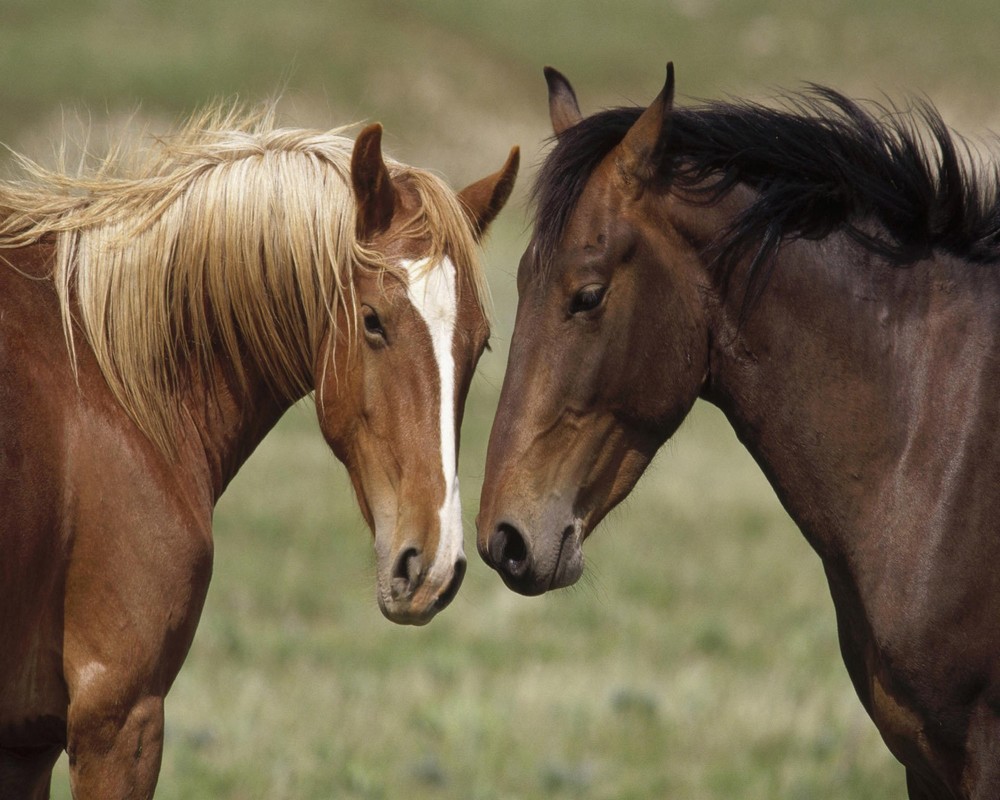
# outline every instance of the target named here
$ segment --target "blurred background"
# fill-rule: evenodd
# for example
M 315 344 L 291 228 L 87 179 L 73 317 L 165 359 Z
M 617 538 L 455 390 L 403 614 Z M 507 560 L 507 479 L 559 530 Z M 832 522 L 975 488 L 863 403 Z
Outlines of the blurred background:
M 475 553 L 474 526 L 487 434 L 502 379 L 516 296 L 513 273 L 527 238 L 526 194 L 549 135 L 543 65 L 555 65 L 574 82 L 584 113 L 622 103 L 645 104 L 659 91 L 667 59 L 676 62 L 680 103 L 701 97 L 747 96 L 760 99 L 814 80 L 865 98 L 929 96 L 957 130 L 981 140 L 1000 120 L 995 84 L 1000 71 L 1000 22 L 994 1 L 830 0 L 804 12 L 800 3 L 705 0 L 491 0 L 237 2 L 224 0 L 0 0 L 0 142 L 45 161 L 67 132 L 89 130 L 93 148 L 127 119 L 165 129 L 212 99 L 236 97 L 253 102 L 278 96 L 285 124 L 322 128 L 377 119 L 385 124 L 388 153 L 439 172 L 457 189 L 499 167 L 512 144 L 523 146 L 522 174 L 515 197 L 494 228 L 484 253 L 497 309 L 493 352 L 485 357 L 466 412 L 461 468 L 470 570 L 456 602 L 425 629 L 399 628 L 382 619 L 375 602 L 372 547 L 344 474 L 321 440 L 309 401 L 292 410 L 238 476 L 216 512 L 216 570 L 198 635 L 167 703 L 166 749 L 157 798 L 451 798 L 467 800 L 530 798 L 864 798 L 904 796 L 903 779 L 856 698 L 840 659 L 831 604 L 821 567 L 718 412 L 701 403 L 628 500 L 587 543 L 587 575 L 578 587 L 530 600 L 508 592 Z M 54 797 L 69 798 L 64 760 L 57 769 Z

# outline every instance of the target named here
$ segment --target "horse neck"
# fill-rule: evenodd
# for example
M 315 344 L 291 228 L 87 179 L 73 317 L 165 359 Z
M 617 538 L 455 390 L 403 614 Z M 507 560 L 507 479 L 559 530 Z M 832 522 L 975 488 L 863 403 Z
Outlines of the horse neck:
M 857 538 L 889 519 L 906 519 L 920 503 L 913 503 L 927 474 L 947 471 L 939 445 L 941 435 L 964 436 L 956 416 L 943 413 L 950 406 L 975 419 L 980 394 L 982 349 L 996 340 L 997 322 L 976 315 L 976 299 L 983 289 L 969 283 L 996 278 L 951 258 L 936 258 L 900 268 L 879 261 L 842 235 L 815 242 L 800 240 L 785 243 L 757 305 L 742 318 L 741 276 L 738 269 L 712 323 L 711 377 L 705 397 L 722 408 L 739 437 L 763 469 L 789 512 L 820 554 L 845 552 L 845 539 Z
M 226 487 L 252 453 L 289 407 L 299 398 L 282 398 L 260 377 L 249 373 L 241 382 L 230 365 L 220 357 L 215 361 L 211 376 L 193 376 L 185 387 L 181 399 L 184 419 L 182 423 L 186 428 L 186 450 L 199 460 L 204 459 L 213 502 L 217 501 Z

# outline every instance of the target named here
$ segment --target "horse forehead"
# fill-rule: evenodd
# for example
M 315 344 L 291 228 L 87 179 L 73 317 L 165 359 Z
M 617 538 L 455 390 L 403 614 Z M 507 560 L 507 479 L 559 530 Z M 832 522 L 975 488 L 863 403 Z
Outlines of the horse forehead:
M 586 271 L 602 264 L 617 244 L 626 240 L 630 232 L 630 222 L 623 217 L 625 199 L 617 183 L 597 171 L 590 179 L 586 187 L 566 219 L 558 235 L 558 242 L 549 252 L 537 233 L 523 255 L 518 270 L 518 289 L 526 289 L 528 284 L 536 281 L 546 286 L 556 285 L 571 273 Z
M 406 297 L 427 324 L 433 337 L 446 335 L 450 336 L 458 320 L 459 309 L 457 285 L 457 270 L 451 259 L 446 256 L 437 260 L 426 258 L 402 260 L 401 266 L 406 276 Z
M 596 180 L 596 175 L 588 185 L 568 219 L 563 235 L 563 245 L 568 244 L 587 249 L 604 244 L 607 240 L 623 222 L 623 215 L 631 212 L 617 182 L 608 180 Z
M 571 219 L 563 232 L 558 245 L 553 251 L 543 255 L 537 240 L 533 240 L 523 254 L 518 267 L 517 280 L 519 293 L 561 291 L 578 280 L 581 275 L 602 273 L 605 269 L 607 262 L 619 245 L 619 240 L 628 233 L 617 229 L 617 221 L 609 216 L 587 215 L 584 220 Z

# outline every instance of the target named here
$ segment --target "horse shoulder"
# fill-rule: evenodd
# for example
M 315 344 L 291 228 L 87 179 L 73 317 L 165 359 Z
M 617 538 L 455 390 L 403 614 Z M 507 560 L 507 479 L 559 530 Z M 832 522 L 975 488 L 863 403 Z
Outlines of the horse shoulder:
M 164 694 L 180 668 L 194 635 L 211 575 L 213 552 L 211 529 L 212 504 L 205 469 L 185 447 L 176 455 L 163 454 L 134 424 L 91 370 L 86 381 L 94 383 L 78 394 L 75 424 L 66 441 L 73 549 L 67 569 L 65 614 L 67 631 L 64 659 L 71 693 L 77 678 L 92 679 L 94 663 L 107 665 L 106 681 L 120 684 L 132 680 L 153 681 Z M 128 675 L 115 675 L 116 664 L 130 671 Z M 115 632 L 105 640 L 105 631 Z
M 171 683 L 189 647 L 205 596 L 212 565 L 210 493 L 198 481 L 205 471 L 196 464 L 177 463 L 160 452 L 138 429 L 114 399 L 86 346 L 77 341 L 77 372 L 73 372 L 53 284 L 41 275 L 0 267 L 0 552 L 0 635 L 6 646 L 0 649 L 0 742 L 12 739 L 39 720 L 64 719 L 70 695 L 102 672 L 102 664 L 126 663 L 137 680 Z M 107 680 L 122 680 L 109 668 Z

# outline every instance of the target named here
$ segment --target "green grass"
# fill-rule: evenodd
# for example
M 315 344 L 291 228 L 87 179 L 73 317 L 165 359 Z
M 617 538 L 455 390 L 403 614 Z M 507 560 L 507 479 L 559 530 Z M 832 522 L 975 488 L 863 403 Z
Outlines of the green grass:
M 388 149 L 407 161 L 436 168 L 458 186 L 498 168 L 511 143 L 523 145 L 525 167 L 514 205 L 502 217 L 486 253 L 498 311 L 494 353 L 487 354 L 469 400 L 461 465 L 470 571 L 455 603 L 425 629 L 396 628 L 381 617 L 375 604 L 371 544 L 342 470 L 322 443 L 308 403 L 293 410 L 236 479 L 216 512 L 216 572 L 194 647 L 167 702 L 166 750 L 157 798 L 607 798 L 862 798 L 903 796 L 903 778 L 856 699 L 838 654 L 832 607 L 820 565 L 716 410 L 700 404 L 631 496 L 588 543 L 586 578 L 575 588 L 530 600 L 511 594 L 479 560 L 472 539 L 486 440 L 503 373 L 515 299 L 513 274 L 525 241 L 524 194 L 548 132 L 541 66 L 553 63 L 573 80 L 585 111 L 625 101 L 646 102 L 661 88 L 665 60 L 674 59 L 682 96 L 766 95 L 811 79 L 870 96 L 883 90 L 924 92 L 941 106 L 947 118 L 971 134 L 998 122 L 993 82 L 1000 71 L 1000 18 L 985 0 L 951 3 L 839 0 L 811 8 L 788 2 L 719 3 L 714 0 L 634 0 L 630 3 L 431 0 L 228 2 L 205 0 L 0 0 L 0 140 L 38 156 L 50 149 L 76 108 L 97 130 L 131 112 L 162 125 L 210 100 L 238 94 L 252 101 L 280 93 L 291 123 L 324 126 L 371 118 L 386 123 Z M 69 797 L 64 760 L 57 769 L 54 797 Z

